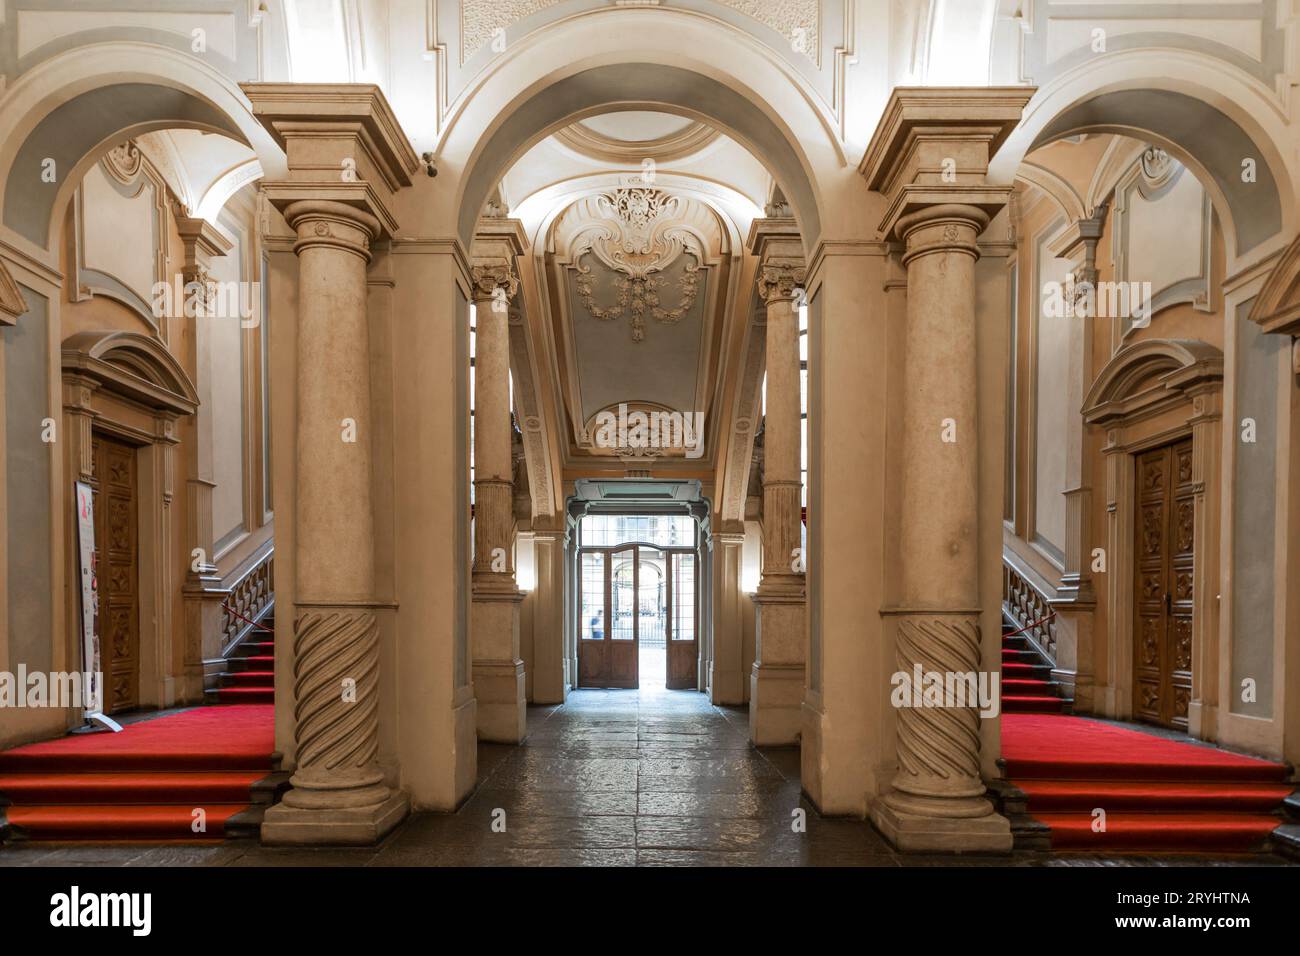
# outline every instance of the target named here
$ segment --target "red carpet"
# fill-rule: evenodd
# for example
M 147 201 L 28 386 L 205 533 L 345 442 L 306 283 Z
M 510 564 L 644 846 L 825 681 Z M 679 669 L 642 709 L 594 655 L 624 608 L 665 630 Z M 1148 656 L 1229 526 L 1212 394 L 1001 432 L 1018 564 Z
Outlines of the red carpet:
M 1012 625 L 1003 626 L 1001 684 L 1001 708 L 1004 713 L 1061 713 L 1069 703 L 1060 692 L 1060 686 L 1051 680 L 1052 663 L 1034 648 L 1033 644 Z
M 222 704 L 274 704 L 274 651 L 273 634 L 262 631 L 254 631 L 238 645 L 226 662 L 227 670 L 219 676 L 219 686 L 207 692 L 211 702 Z M 273 617 L 269 617 L 265 623 L 273 628 Z
M 200 708 L 128 724 L 121 733 L 71 736 L 0 752 L 0 802 L 15 837 L 32 840 L 80 839 L 102 841 L 135 839 L 212 840 L 223 838 L 227 821 L 251 805 L 251 786 L 271 772 L 274 743 L 273 706 L 258 704 Z M 206 832 L 195 833 L 192 829 L 196 807 L 206 811 Z
M 1196 852 L 1247 852 L 1260 849 L 1283 819 L 1274 814 L 1294 787 L 1285 782 L 1288 771 L 1284 765 L 1199 745 L 1171 740 L 1091 719 L 1067 716 L 1007 713 L 1002 717 L 1002 753 L 1008 778 L 1026 795 L 1029 814 L 1050 827 L 1053 849 L 1192 851 Z M 1105 831 L 1094 831 L 1097 808 L 1105 812 Z

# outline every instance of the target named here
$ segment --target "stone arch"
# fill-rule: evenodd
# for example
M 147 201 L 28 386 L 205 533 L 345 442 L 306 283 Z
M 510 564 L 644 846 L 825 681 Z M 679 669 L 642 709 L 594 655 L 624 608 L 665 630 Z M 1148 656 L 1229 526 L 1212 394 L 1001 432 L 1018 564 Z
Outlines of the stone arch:
M 1083 200 L 1069 182 L 1051 170 L 1025 160 L 1016 174 L 1016 179 L 1039 188 L 1053 201 L 1069 222 L 1075 222 L 1088 217 L 1090 211 Z
M 637 63 L 624 66 L 601 66 L 561 79 L 512 107 L 507 118 L 480 146 L 461 188 L 457 229 L 462 239 L 471 234 L 483 201 L 512 162 L 540 139 L 575 120 L 599 112 L 607 105 L 636 103 L 639 108 L 659 109 L 720 123 L 750 151 L 765 158 L 804 227 L 806 244 L 822 233 L 818 197 L 802 159 L 784 131 L 743 95 L 708 77 L 683 68 L 651 63 Z M 708 113 L 684 105 L 697 98 L 713 105 Z
M 458 238 L 466 242 L 484 201 L 507 168 L 532 145 L 569 123 L 611 109 L 651 109 L 685 116 L 717 126 L 764 161 L 793 206 L 809 249 L 821 235 L 866 232 L 866 227 L 832 194 L 856 187 L 864 197 L 867 190 L 855 177 L 843 175 L 848 163 L 828 110 L 774 56 L 757 49 L 720 25 L 684 12 L 664 10 L 652 29 L 636 11 L 612 11 L 599 17 L 558 23 L 525 38 L 462 97 L 461 103 L 474 102 L 490 122 L 469 122 L 463 109 L 455 108 L 437 149 L 437 164 L 457 178 L 451 204 L 430 211 L 445 221 L 455 221 Z M 717 67 L 718 63 L 749 64 L 742 73 Z M 717 54 L 706 60 L 683 54 L 693 49 Z M 627 37 L 636 37 L 637 47 L 629 51 Z
M 1023 120 L 990 165 L 990 178 L 1009 182 L 1030 151 L 1059 139 L 1085 132 L 1122 134 L 1161 146 L 1194 172 L 1206 189 L 1224 225 L 1230 270 L 1271 253 L 1295 229 L 1295 193 L 1285 151 L 1276 145 L 1285 140 L 1282 118 L 1270 101 L 1273 93 L 1257 81 L 1195 52 L 1162 50 L 1122 52 L 1094 58 L 1039 90 L 1026 109 Z M 1243 160 L 1254 159 L 1254 182 L 1242 181 Z M 1214 76 L 1215 87 L 1205 85 L 1206 76 Z
M 284 155 L 254 116 L 249 102 L 234 82 L 198 58 L 173 50 L 134 42 L 111 42 L 74 50 L 53 57 L 23 76 L 7 94 L 0 124 L 0 186 L 3 190 L 3 226 L 44 252 L 55 248 L 59 224 L 56 214 L 91 165 L 107 150 L 126 138 L 163 128 L 192 128 L 225 134 L 251 147 L 269 176 L 280 177 L 285 171 Z M 53 159 L 53 182 L 45 182 L 41 174 Z

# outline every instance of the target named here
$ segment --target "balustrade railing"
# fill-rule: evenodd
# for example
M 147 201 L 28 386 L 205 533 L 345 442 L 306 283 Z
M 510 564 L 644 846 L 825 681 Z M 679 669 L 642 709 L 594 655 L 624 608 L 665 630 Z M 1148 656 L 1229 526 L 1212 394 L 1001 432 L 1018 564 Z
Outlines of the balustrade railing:
M 1004 552 L 1003 565 L 1003 611 L 1055 664 L 1056 658 L 1056 617 L 1048 596 L 1033 583 L 1028 576 L 1012 563 Z

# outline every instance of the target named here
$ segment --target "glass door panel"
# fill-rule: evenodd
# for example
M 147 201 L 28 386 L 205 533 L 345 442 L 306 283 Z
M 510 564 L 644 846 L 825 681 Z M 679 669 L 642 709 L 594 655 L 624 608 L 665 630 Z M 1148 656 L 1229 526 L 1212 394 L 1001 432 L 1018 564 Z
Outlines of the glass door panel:
M 638 625 L 637 602 L 638 584 L 637 547 L 630 546 L 609 552 L 610 572 L 609 605 L 609 630 L 611 639 L 608 643 L 609 658 L 608 677 L 604 687 L 638 687 Z
M 636 577 L 635 550 L 626 552 L 616 552 L 611 555 L 613 562 L 613 575 L 611 597 L 611 639 L 616 640 L 625 640 L 630 641 L 635 639 L 636 614 L 635 616 Z
M 670 594 L 671 638 L 666 645 L 667 665 L 666 686 L 670 689 L 695 688 L 698 684 L 697 596 L 696 559 L 695 554 L 677 553 L 671 556 Z
M 666 673 L 666 641 L 668 589 L 667 554 L 659 549 L 645 546 L 638 548 L 637 622 L 639 649 L 640 687 L 665 687 Z
M 578 652 L 579 660 L 579 686 L 607 686 L 609 665 L 608 636 L 608 556 L 601 552 L 585 552 L 580 555 L 579 574 L 579 632 Z

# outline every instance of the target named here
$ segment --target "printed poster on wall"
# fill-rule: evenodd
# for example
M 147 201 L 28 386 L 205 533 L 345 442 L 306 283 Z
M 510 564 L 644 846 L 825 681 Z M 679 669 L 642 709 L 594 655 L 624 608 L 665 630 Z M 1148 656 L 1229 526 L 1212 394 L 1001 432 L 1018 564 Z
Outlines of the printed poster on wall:
M 91 684 L 87 698 L 86 718 L 96 715 L 102 710 L 103 690 L 100 685 L 101 663 L 101 650 L 98 613 L 98 586 L 95 550 L 95 536 L 93 506 L 93 491 L 88 483 L 77 481 L 76 486 L 76 497 L 81 587 L 81 625 L 83 656 L 83 667 Z

